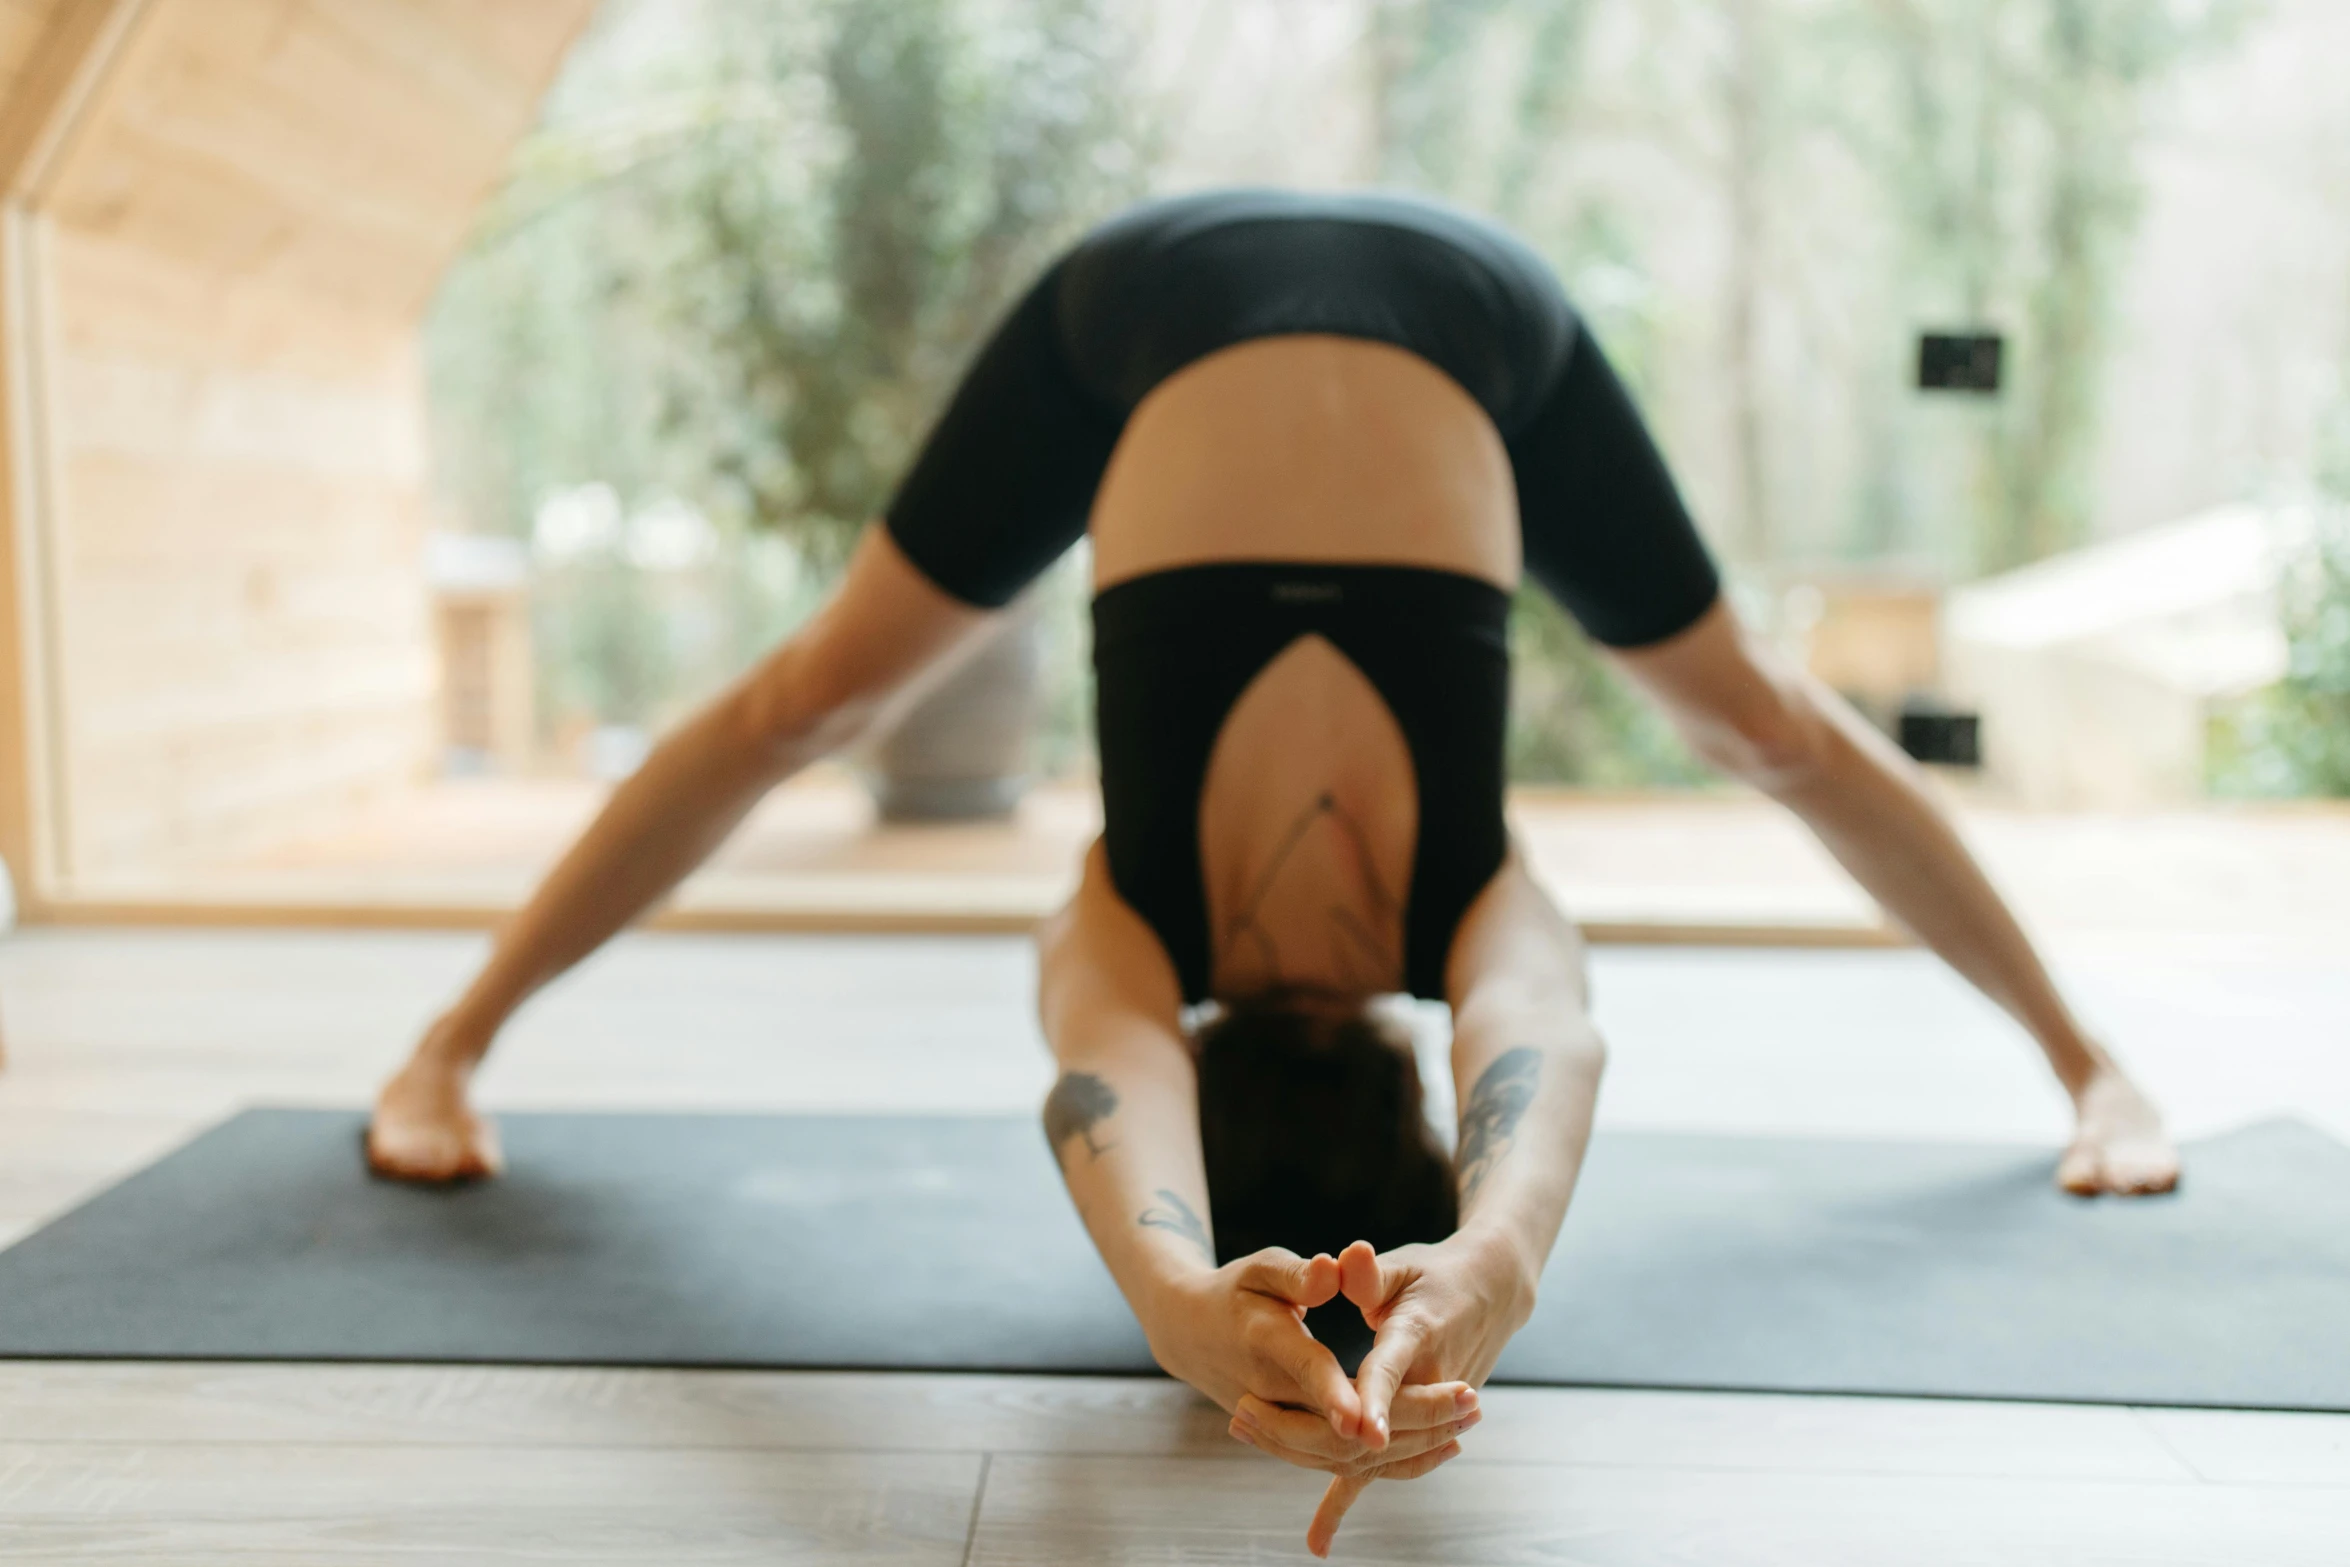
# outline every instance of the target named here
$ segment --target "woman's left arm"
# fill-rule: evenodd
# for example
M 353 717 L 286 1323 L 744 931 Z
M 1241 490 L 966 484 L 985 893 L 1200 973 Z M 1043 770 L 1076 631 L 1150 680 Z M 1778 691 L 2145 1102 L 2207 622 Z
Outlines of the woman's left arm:
M 1131 1307 L 1160 1366 L 1230 1411 L 1249 1395 L 1269 1406 L 1311 1410 L 1332 1443 L 1352 1443 L 1359 1435 L 1359 1395 L 1334 1356 L 1303 1325 L 1304 1310 L 1335 1298 L 1340 1281 L 1333 1259 L 1269 1249 L 1218 1266 L 1198 1121 L 1195 1066 L 1180 1028 L 1180 987 L 1157 938 L 1114 890 L 1098 843 L 1070 905 L 1039 931 L 1040 1020 L 1062 1071 L 1043 1111 L 1046 1131 L 1078 1213 Z M 1420 1431 L 1392 1455 L 1399 1459 L 1428 1445 Z M 1405 1421 L 1429 1424 L 1422 1409 Z
M 1358 1241 L 1340 1257 L 1343 1291 L 1361 1310 L 1376 1336 L 1357 1373 L 1365 1442 L 1375 1450 L 1388 1439 L 1391 1408 L 1401 1387 L 1458 1381 L 1482 1386 L 1509 1340 L 1533 1312 L 1538 1281 L 1563 1221 L 1589 1138 L 1605 1052 L 1589 1014 L 1582 939 L 1534 881 L 1515 850 L 1464 917 L 1449 960 L 1448 984 L 1454 1011 L 1452 1062 L 1460 1109 L 1455 1162 L 1461 1209 L 1457 1230 L 1443 1241 L 1378 1252 Z M 1371 1478 L 1342 1476 L 1332 1481 L 1308 1533 L 1309 1548 L 1324 1555 L 1343 1515 Z
M 1533 1292 L 1565 1216 L 1590 1136 L 1606 1049 L 1590 1017 L 1584 945 L 1580 933 L 1538 886 L 1515 851 L 1464 918 L 1447 971 L 1454 1012 L 1452 1066 L 1459 1109 L 1455 1165 L 1461 1211 L 1456 1233 L 1446 1244 L 1486 1259 L 1497 1278 L 1523 1284 L 1522 1312 L 1500 1336 L 1503 1342 L 1532 1310 Z M 1488 1358 L 1476 1369 L 1478 1382 L 1492 1368 Z

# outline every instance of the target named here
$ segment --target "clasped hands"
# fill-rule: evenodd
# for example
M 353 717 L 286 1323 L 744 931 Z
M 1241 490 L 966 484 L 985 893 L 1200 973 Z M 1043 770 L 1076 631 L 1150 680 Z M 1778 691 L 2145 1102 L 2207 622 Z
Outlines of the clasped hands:
M 1270 1248 L 1193 1277 L 1150 1325 L 1153 1351 L 1164 1368 L 1208 1396 L 1231 1415 L 1231 1435 L 1276 1457 L 1333 1476 L 1308 1530 L 1308 1549 L 1325 1557 L 1345 1513 L 1374 1479 L 1417 1479 L 1459 1455 L 1458 1437 L 1479 1421 L 1478 1391 L 1506 1343 L 1531 1313 L 1535 1291 L 1531 1270 L 1499 1243 L 1459 1233 L 1443 1242 L 1404 1246 L 1381 1255 L 1359 1240 L 1335 1258 Z M 1304 1325 L 1305 1312 L 1342 1294 L 1361 1311 L 1375 1338 L 1352 1380 Z

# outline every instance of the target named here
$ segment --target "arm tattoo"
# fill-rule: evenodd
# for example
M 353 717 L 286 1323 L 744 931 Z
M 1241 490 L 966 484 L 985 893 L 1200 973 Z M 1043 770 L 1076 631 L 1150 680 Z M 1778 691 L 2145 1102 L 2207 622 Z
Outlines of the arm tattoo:
M 1167 1230 L 1193 1243 L 1213 1267 L 1215 1260 L 1215 1252 L 1207 1230 L 1197 1213 L 1177 1194 L 1163 1187 L 1155 1193 L 1167 1206 L 1147 1208 L 1138 1218 L 1138 1226 Z
M 1456 1160 L 1463 1204 L 1470 1200 L 1509 1147 L 1516 1127 L 1535 1096 L 1542 1058 L 1532 1047 L 1519 1046 L 1507 1050 L 1490 1063 L 1480 1075 L 1460 1119 L 1460 1136 Z
M 1093 1128 L 1113 1114 L 1120 1101 L 1105 1080 L 1089 1072 L 1067 1072 L 1057 1080 L 1043 1107 L 1043 1122 L 1048 1141 L 1057 1158 L 1063 1158 L 1064 1145 L 1072 1138 L 1082 1138 L 1088 1153 L 1097 1159 L 1109 1148 L 1094 1143 Z

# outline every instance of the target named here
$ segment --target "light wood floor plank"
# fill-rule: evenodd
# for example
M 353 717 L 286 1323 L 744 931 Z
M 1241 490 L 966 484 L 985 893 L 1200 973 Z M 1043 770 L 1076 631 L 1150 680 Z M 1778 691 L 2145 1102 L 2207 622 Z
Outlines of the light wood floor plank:
M 893 1451 L 1213 1454 L 1231 1446 L 1220 1411 L 1181 1385 L 1165 1379 L 801 1372 L 759 1373 L 553 1368 L 350 1366 L 153 1363 L 0 1362 L 0 1432 L 38 1432 L 50 1442 L 386 1444 Z
M 982 1461 L 976 1456 L 387 1447 L 369 1448 L 36 1445 L 0 1443 L 0 1558 L 14 1567 L 85 1567 L 96 1562 L 208 1567 L 283 1561 L 317 1567 L 388 1563 L 571 1563 L 767 1567 L 778 1562 L 886 1567 L 953 1567 L 963 1556 Z
M 2201 1478 L 2218 1482 L 2267 1485 L 2310 1485 L 2350 1487 L 2350 1417 L 2324 1414 L 2168 1409 L 2138 1410 L 2141 1420 Z M 2350 1561 L 2350 1541 L 2345 1542 L 2344 1561 Z
M 1732 1470 L 2190 1481 L 2195 1474 L 2124 1408 L 1945 1400 L 1500 1387 L 1484 1390 L 1484 1419 L 1464 1444 L 1463 1464 L 1491 1460 L 1586 1465 L 1662 1466 Z
M 0 1431 L 39 1432 L 48 1441 L 387 1443 L 727 1447 L 769 1449 L 1227 1456 L 1233 1449 L 1216 1409 L 1172 1381 L 1120 1378 L 367 1366 L 101 1364 L 0 1362 Z M 1943 1401 L 1493 1388 L 1463 1460 L 1854 1473 L 1954 1474 L 2192 1481 L 2196 1475 L 2129 1410 Z
M 1724 1473 L 1719 1471 L 1462 1463 L 1415 1483 L 1373 1487 L 1348 1520 L 1332 1559 L 1354 1564 L 1444 1564 L 1449 1567 L 2012 1567 L 2340 1567 L 2350 1532 L 2350 1489 L 2279 1489 L 1990 1479 Z M 1120 1563 L 1310 1563 L 1302 1538 L 1321 1488 L 1311 1474 L 1227 1459 L 997 1458 L 989 1472 L 972 1567 L 1094 1567 Z
M 0 1222 L 24 1223 L 49 1216 L 149 1164 L 196 1133 L 206 1122 L 177 1109 L 145 1114 L 71 1106 L 35 1108 L 13 1094 L 0 1107 Z

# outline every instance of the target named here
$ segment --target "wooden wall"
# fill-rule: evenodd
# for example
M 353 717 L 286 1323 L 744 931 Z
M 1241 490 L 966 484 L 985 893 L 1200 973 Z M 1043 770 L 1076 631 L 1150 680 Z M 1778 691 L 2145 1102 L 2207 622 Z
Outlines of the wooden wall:
M 37 410 L 28 406 L 26 340 L 29 335 L 21 265 L 27 201 L 52 124 L 98 32 L 88 6 L 77 17 L 62 0 L 0 0 L 0 856 L 12 869 L 19 903 L 33 913 L 56 866 L 46 802 L 49 767 L 45 598 L 47 594 L 41 509 L 30 502 L 39 473 L 30 451 Z
M 143 0 L 25 204 L 36 216 L 21 252 L 27 396 L 43 414 L 30 438 L 46 482 L 31 489 L 49 555 L 54 759 L 47 826 L 63 881 L 105 880 L 173 856 L 289 831 L 416 779 L 431 759 L 437 669 L 421 559 L 427 518 L 423 411 L 414 332 L 421 311 L 593 0 Z M 29 0 L 0 0 L 0 13 L 34 10 Z
M 17 84 L 36 46 L 49 26 L 61 0 L 0 0 L 0 103 L 5 103 Z

